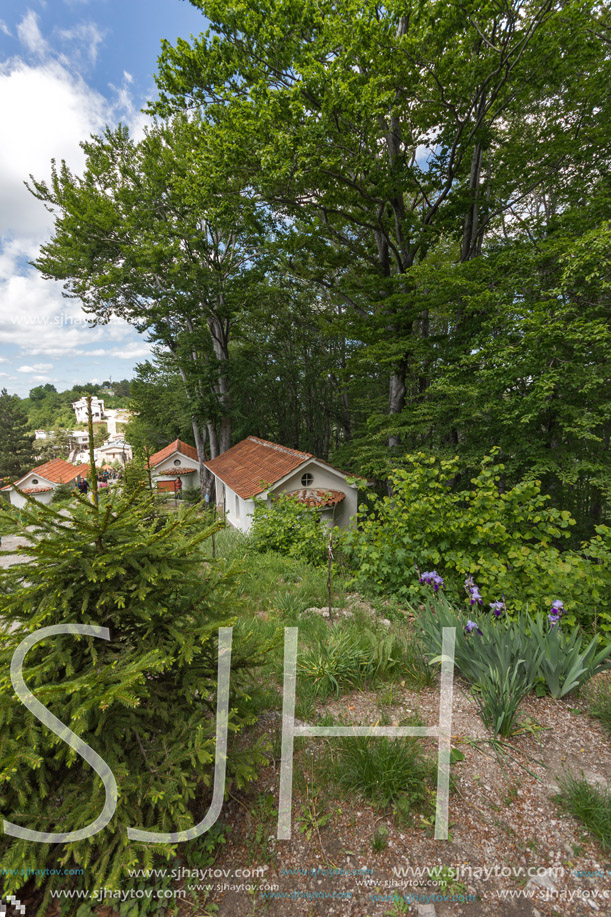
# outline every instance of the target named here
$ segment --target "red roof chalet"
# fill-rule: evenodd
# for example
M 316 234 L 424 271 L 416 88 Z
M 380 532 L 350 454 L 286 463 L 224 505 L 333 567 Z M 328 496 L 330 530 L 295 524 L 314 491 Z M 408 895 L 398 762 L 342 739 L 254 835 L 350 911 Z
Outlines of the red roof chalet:
M 80 476 L 85 477 L 89 472 L 89 464 L 83 464 L 76 466 L 62 459 L 58 458 L 40 465 L 33 469 L 17 481 L 2 488 L 2 490 L 8 490 L 15 486 L 21 490 L 20 484 L 31 476 L 43 478 L 48 482 L 55 484 L 70 483 Z M 43 485 L 23 488 L 23 493 L 40 493 L 53 489 Z
M 149 462 L 149 467 L 152 468 L 158 465 L 173 454 L 177 452 L 198 462 L 198 456 L 196 448 L 177 439 L 150 457 Z

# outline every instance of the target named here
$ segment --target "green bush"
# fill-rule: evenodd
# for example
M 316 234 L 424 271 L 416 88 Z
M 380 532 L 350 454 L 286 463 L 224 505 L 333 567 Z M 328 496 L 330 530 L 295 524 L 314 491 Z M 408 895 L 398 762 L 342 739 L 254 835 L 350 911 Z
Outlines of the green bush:
M 391 476 L 392 496 L 373 497 L 369 507 L 361 506 L 359 530 L 344 533 L 342 546 L 354 569 L 357 582 L 412 602 L 422 601 L 423 589 L 418 580 L 418 570 L 438 570 L 446 582 L 447 593 L 455 603 L 465 601 L 463 583 L 467 575 L 475 576 L 487 604 L 505 594 L 510 613 L 526 606 L 541 611 L 560 596 L 570 607 L 569 622 L 590 621 L 597 615 L 602 626 L 611 630 L 611 588 L 611 532 L 599 526 L 599 536 L 580 553 L 559 548 L 574 522 L 569 513 L 551 507 L 549 498 L 540 492 L 540 481 L 526 480 L 503 492 L 499 487 L 504 466 L 496 462 L 494 449 L 466 490 L 453 487 L 460 470 L 458 458 L 446 460 L 420 453 L 406 457 L 407 467 L 396 470 Z
M 472 692 L 480 715 L 486 727 L 495 735 L 506 737 L 512 734 L 519 706 L 522 700 L 531 690 L 533 686 L 528 679 L 523 660 L 519 659 L 506 670 L 493 665 L 481 676 L 478 686 L 479 690 Z
M 55 489 L 51 498 L 51 504 L 66 503 L 72 500 L 74 496 L 74 485 L 66 484 L 60 484 Z
M 250 545 L 257 552 L 272 551 L 317 565 L 325 563 L 327 559 L 329 531 L 321 521 L 317 511 L 306 507 L 291 496 L 282 493 L 269 504 L 256 500 L 250 537 Z

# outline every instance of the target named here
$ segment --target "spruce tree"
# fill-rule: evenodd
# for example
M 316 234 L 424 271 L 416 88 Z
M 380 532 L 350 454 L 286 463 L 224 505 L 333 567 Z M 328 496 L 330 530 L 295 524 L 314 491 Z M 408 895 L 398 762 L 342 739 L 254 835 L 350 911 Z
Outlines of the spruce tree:
M 13 530 L 29 538 L 22 563 L 0 572 L 0 818 L 45 833 L 73 831 L 92 823 L 104 809 L 105 791 L 102 781 L 78 754 L 40 722 L 20 702 L 10 681 L 10 663 L 16 648 L 26 636 L 50 625 L 71 623 L 103 626 L 110 630 L 110 640 L 67 634 L 46 638 L 28 651 L 22 675 L 32 694 L 106 761 L 118 783 L 118 804 L 112 821 L 96 836 L 68 844 L 37 843 L 0 834 L 0 856 L 5 892 L 19 893 L 25 881 L 19 870 L 83 867 L 84 876 L 36 876 L 45 893 L 38 913 L 44 913 L 52 888 L 125 887 L 127 869 L 151 866 L 155 853 L 168 858 L 176 855 L 177 847 L 129 842 L 127 826 L 166 833 L 197 825 L 208 807 L 214 767 L 218 628 L 236 623 L 232 570 L 206 558 L 203 546 L 218 524 L 202 528 L 194 510 L 183 510 L 159 529 L 151 513 L 151 498 L 128 494 L 76 497 L 69 513 L 29 500 L 20 517 L 11 507 L 6 512 Z M 231 748 L 231 736 L 256 718 L 248 692 L 254 668 L 265 652 L 254 637 L 244 634 L 233 639 L 227 787 L 254 778 L 257 766 L 265 760 L 259 744 L 241 751 Z
M 17 395 L 9 395 L 4 387 L 0 394 L 0 479 L 5 478 L 15 480 L 31 469 L 34 462 L 34 455 L 33 448 L 34 436 L 28 432 L 28 417 Z

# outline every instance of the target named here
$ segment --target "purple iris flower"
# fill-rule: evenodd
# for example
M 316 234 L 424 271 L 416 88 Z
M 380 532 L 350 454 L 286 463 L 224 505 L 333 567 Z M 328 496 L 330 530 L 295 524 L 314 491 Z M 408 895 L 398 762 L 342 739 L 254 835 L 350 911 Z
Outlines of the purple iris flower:
M 558 616 L 565 614 L 565 610 L 563 602 L 560 600 L 555 600 L 552 604 L 550 611 L 551 615 Z
M 553 627 L 558 623 L 559 619 L 559 615 L 551 614 L 549 614 L 547 618 L 549 622 L 551 627 Z
M 477 625 L 477 623 L 470 620 L 468 620 L 464 630 L 466 634 L 473 633 L 471 632 L 475 631 L 482 636 L 482 631 Z
M 501 616 L 506 609 L 504 600 L 497 600 L 497 601 L 490 603 L 490 607 L 493 613 L 497 618 Z
M 422 584 L 432 585 L 436 593 L 441 588 L 445 588 L 445 583 L 442 577 L 435 570 L 430 572 L 425 572 L 421 574 L 419 581 Z
M 465 588 L 470 597 L 470 603 L 472 607 L 475 604 L 482 605 L 483 602 L 480 590 L 474 582 L 473 577 L 469 575 L 465 580 Z

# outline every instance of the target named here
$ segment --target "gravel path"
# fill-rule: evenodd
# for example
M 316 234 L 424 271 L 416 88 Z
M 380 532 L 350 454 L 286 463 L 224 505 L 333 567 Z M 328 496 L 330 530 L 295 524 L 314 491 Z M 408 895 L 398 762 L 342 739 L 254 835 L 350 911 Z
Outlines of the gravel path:
M 0 549 L 0 568 L 6 568 L 24 559 L 20 555 L 16 553 L 18 547 L 27 544 L 26 540 L 22 537 L 13 535 L 2 535 L 2 545 Z

